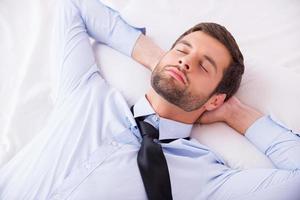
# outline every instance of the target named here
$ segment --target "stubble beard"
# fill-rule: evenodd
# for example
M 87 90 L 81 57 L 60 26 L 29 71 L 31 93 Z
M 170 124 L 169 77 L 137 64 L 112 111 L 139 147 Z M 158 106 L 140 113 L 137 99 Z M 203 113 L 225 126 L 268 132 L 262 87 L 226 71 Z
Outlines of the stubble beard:
M 201 96 L 193 94 L 189 91 L 188 85 L 181 87 L 175 82 L 178 81 L 174 79 L 166 74 L 164 69 L 168 66 L 164 67 L 159 69 L 159 67 L 156 67 L 153 72 L 151 76 L 151 84 L 154 90 L 167 101 L 173 104 L 187 112 L 190 112 L 198 109 L 203 106 L 203 105 L 207 100 L 208 99 Z

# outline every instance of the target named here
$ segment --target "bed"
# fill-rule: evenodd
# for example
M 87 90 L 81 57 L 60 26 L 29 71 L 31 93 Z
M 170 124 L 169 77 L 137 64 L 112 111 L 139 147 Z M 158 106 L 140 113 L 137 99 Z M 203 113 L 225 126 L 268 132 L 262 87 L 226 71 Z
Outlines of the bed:
M 299 108 L 300 92 L 298 88 L 300 84 L 300 2 L 296 0 L 258 0 L 248 1 L 226 0 L 222 1 L 212 0 L 191 0 L 187 1 L 155 0 L 101 0 L 108 6 L 119 11 L 123 18 L 130 24 L 136 27 L 146 27 L 147 34 L 164 49 L 168 50 L 175 39 L 184 31 L 195 24 L 201 22 L 217 22 L 228 28 L 235 37 L 240 46 L 245 58 L 246 71 L 240 88 L 236 95 L 244 102 L 266 114 L 270 114 L 284 126 L 288 126 L 295 133 L 300 132 L 300 115 Z M 56 95 L 55 79 L 53 69 L 52 43 L 53 27 L 53 15 L 55 0 L 30 0 L 26 1 L 2 0 L 0 4 L 0 130 L 0 167 L 7 163 L 11 158 L 40 132 L 53 108 L 53 101 Z M 195 125 L 192 132 L 192 136 L 211 149 L 223 159 L 225 164 L 237 169 L 243 169 L 257 167 L 272 167 L 272 163 L 246 139 L 222 123 L 207 125 Z M 100 70 L 107 81 L 121 91 L 131 106 L 150 86 L 150 72 L 138 63 L 108 47 L 91 40 Z

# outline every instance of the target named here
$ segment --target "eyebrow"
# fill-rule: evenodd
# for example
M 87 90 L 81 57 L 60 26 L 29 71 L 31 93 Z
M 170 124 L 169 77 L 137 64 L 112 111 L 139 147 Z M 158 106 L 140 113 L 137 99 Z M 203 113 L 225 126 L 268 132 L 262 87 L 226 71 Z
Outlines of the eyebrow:
M 213 67 L 214 67 L 215 71 L 217 71 L 217 67 L 216 63 L 214 59 L 207 55 L 204 55 L 204 58 L 210 62 Z M 188 41 L 184 40 L 181 40 L 177 43 L 181 43 L 191 48 L 193 47 Z
M 177 43 L 181 43 L 191 48 L 192 48 L 192 46 L 188 41 L 184 40 L 181 40 Z

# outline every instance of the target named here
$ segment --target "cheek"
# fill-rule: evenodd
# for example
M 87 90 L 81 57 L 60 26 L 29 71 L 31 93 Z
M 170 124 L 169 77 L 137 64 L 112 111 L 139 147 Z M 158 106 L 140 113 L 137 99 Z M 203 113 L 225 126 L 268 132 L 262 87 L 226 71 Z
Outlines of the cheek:
M 178 64 L 176 63 L 177 59 L 176 56 L 173 54 L 175 53 L 169 52 L 160 60 L 159 64 L 160 66 L 173 65 Z
M 202 96 L 207 96 L 211 94 L 213 92 L 217 85 L 216 81 L 208 77 L 202 77 L 196 76 L 198 77 L 192 77 L 194 78 L 192 82 L 191 80 L 190 88 L 189 86 L 191 92 Z

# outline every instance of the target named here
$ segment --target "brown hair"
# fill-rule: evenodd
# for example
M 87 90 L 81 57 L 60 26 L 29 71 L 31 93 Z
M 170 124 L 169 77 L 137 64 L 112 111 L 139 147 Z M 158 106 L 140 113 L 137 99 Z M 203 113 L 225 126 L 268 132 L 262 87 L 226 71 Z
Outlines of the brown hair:
M 220 82 L 212 94 L 218 94 L 223 93 L 227 95 L 225 101 L 229 99 L 238 90 L 244 71 L 244 61 L 243 56 L 235 40 L 229 31 L 224 27 L 218 24 L 214 23 L 200 23 L 191 28 L 182 34 L 175 42 L 172 46 L 172 48 L 185 36 L 193 32 L 197 31 L 201 31 L 207 34 L 216 39 L 224 45 L 230 53 L 231 57 L 231 62 L 227 68 L 223 72 L 223 76 Z

